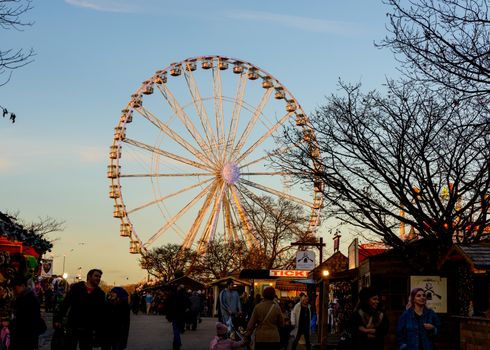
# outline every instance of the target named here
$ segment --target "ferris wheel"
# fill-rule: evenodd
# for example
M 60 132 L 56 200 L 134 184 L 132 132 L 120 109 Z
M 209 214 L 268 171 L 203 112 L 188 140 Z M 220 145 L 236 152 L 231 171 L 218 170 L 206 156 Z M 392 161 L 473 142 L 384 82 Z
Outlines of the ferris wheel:
M 306 115 L 293 95 L 273 76 L 251 63 L 223 56 L 204 56 L 183 60 L 158 71 L 140 86 L 121 113 L 110 149 L 107 177 L 111 180 L 109 195 L 114 201 L 114 217 L 120 220 L 120 236 L 129 238 L 131 254 L 145 253 L 150 248 L 165 242 L 180 242 L 182 248 L 190 248 L 200 252 L 206 251 L 207 244 L 219 236 L 227 241 L 243 240 L 249 249 L 258 243 L 245 204 L 259 200 L 261 196 L 266 195 L 300 204 L 309 212 L 309 232 L 314 235 L 318 226 L 323 199 L 319 182 L 312 183 L 310 188 L 293 189 L 285 186 L 289 174 L 272 168 L 270 158 L 276 152 L 282 152 L 274 141 L 285 125 L 292 125 L 302 130 L 304 142 L 310 147 L 313 161 L 320 156 L 313 130 Z

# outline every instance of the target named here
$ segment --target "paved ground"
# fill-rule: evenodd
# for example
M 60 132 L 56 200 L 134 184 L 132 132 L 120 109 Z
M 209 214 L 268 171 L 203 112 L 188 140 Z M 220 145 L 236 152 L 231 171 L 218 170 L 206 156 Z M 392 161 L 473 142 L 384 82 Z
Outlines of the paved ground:
M 138 315 L 131 314 L 131 324 L 128 345 L 128 350 L 172 350 L 172 330 L 171 325 L 164 316 L 138 314 Z M 182 350 L 208 350 L 210 341 L 215 334 L 215 330 L 216 318 L 203 318 L 196 331 L 186 331 L 182 336 Z M 40 337 L 40 350 L 49 350 L 52 331 L 51 326 L 52 314 L 43 314 L 48 325 L 48 329 L 46 333 Z M 299 345 L 298 350 L 304 349 L 306 347 Z

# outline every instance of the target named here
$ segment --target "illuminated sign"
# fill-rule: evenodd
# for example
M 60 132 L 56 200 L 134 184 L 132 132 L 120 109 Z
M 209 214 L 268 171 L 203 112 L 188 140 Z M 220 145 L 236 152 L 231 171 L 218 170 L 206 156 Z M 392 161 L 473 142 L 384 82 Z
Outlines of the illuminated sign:
M 308 276 L 309 271 L 303 270 L 269 270 L 269 275 L 275 277 L 294 277 L 307 278 Z

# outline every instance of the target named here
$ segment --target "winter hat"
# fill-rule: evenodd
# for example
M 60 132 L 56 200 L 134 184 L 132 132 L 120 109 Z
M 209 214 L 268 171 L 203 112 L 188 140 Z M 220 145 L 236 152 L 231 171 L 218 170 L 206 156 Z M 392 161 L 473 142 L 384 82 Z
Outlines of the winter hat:
M 227 332 L 228 331 L 227 326 L 222 323 L 218 322 L 216 324 L 216 331 L 218 335 L 225 335 Z
M 125 289 L 124 289 L 121 287 L 115 287 L 111 289 L 111 292 L 113 292 L 117 295 L 119 299 L 126 299 L 128 298 L 128 294 Z

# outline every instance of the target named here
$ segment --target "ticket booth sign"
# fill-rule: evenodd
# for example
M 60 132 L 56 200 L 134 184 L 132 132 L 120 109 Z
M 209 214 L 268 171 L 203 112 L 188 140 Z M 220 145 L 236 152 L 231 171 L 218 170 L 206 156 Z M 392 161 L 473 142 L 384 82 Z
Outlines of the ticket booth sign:
M 303 270 L 269 270 L 269 275 L 275 277 L 284 277 L 303 278 L 307 278 L 308 276 L 309 271 Z

